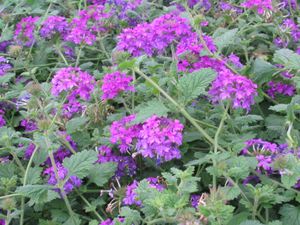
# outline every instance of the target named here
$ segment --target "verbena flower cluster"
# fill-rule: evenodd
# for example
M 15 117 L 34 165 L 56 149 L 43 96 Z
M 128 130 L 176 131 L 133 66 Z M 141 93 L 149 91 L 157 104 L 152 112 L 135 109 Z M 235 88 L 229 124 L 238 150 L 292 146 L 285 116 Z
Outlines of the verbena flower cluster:
M 268 88 L 267 92 L 270 97 L 275 98 L 276 94 L 279 94 L 288 96 L 292 96 L 294 95 L 296 90 L 294 86 L 294 85 L 289 84 L 285 84 L 281 82 L 277 82 L 272 81 L 268 82 Z
M 135 56 L 139 56 L 145 54 L 151 56 L 157 54 L 162 54 L 168 46 L 176 41 L 179 41 L 183 38 L 188 37 L 191 33 L 191 28 L 189 25 L 187 20 L 179 16 L 175 13 L 169 13 L 153 20 L 151 23 L 146 23 L 140 24 L 133 28 L 125 28 L 122 32 L 118 37 L 117 49 L 122 51 L 126 51 Z
M 234 74 L 229 70 L 224 70 L 219 72 L 219 74 L 213 83 L 209 91 L 209 94 L 213 103 L 218 103 L 226 100 L 231 102 L 233 108 L 243 108 L 250 112 L 250 107 L 255 103 L 254 98 L 257 94 L 256 89 L 257 89 L 257 85 L 247 78 L 243 76 Z
M 68 29 L 69 25 L 65 17 L 59 16 L 49 16 L 42 24 L 42 26 L 40 32 L 41 37 L 50 39 L 55 37 L 55 35 L 60 35 L 63 37 L 65 37 L 68 31 Z
M 135 90 L 131 83 L 133 79 L 131 78 L 133 77 L 128 76 L 124 73 L 122 73 L 118 71 L 108 74 L 105 75 L 102 80 L 103 83 L 101 88 L 103 93 L 102 98 L 104 100 L 110 99 L 114 99 L 119 93 L 124 91 L 126 92 L 131 91 L 129 92 L 134 92 Z
M 245 2 L 241 4 L 241 6 L 252 9 L 253 8 L 255 8 L 259 14 L 263 14 L 266 10 L 272 10 L 273 8 L 272 4 L 272 0 L 249 0 L 245 1 Z
M 39 17 L 33 17 L 31 16 L 22 18 L 19 23 L 17 23 L 14 35 L 14 39 L 17 44 L 22 45 L 29 47 L 35 43 L 35 35 L 34 33 L 35 29 L 35 25 L 36 23 L 39 19 Z
M 9 61 L 5 58 L 1 56 L 0 57 L 0 77 L 4 75 L 10 70 L 12 69 L 12 67 L 9 63 Z
M 137 152 L 141 154 L 143 157 L 150 158 L 156 158 L 158 162 L 163 161 L 169 161 L 173 159 L 179 159 L 181 156 L 180 152 L 179 147 L 182 143 L 182 134 L 184 126 L 177 120 L 173 120 L 168 118 L 162 117 L 158 117 L 155 115 L 146 120 L 143 124 L 131 125 L 130 123 L 134 121 L 136 115 L 132 115 L 123 118 L 119 121 L 114 121 L 110 128 L 111 134 L 111 142 L 119 145 L 120 150 L 121 154 L 131 150 L 136 146 Z

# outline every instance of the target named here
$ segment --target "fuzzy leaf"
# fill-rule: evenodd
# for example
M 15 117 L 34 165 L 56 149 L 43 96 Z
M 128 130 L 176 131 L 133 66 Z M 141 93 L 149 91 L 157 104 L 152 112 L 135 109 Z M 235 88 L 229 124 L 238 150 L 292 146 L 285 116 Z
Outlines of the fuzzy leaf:
M 67 133 L 69 133 L 70 134 L 75 132 L 79 130 L 87 123 L 88 119 L 84 117 L 77 117 L 72 119 L 67 122 L 66 127 Z
M 215 32 L 213 36 L 214 36 L 214 41 L 220 52 L 223 48 L 224 48 L 234 43 L 236 34 L 237 34 L 238 29 L 236 28 L 237 29 L 227 30 L 220 35 L 216 37 L 217 34 L 220 29 Z
M 258 221 L 254 220 L 248 220 L 243 222 L 239 225 L 264 225 Z
M 147 102 L 145 106 L 146 107 L 141 107 L 139 111 L 136 116 L 135 121 L 134 119 L 133 124 L 135 124 L 143 122 L 154 114 L 158 116 L 166 116 L 169 111 L 169 109 L 160 101 L 156 100 L 152 100 L 148 102 Z
M 91 169 L 88 176 L 89 176 L 91 182 L 95 183 L 98 186 L 102 186 L 107 183 L 110 178 L 114 175 L 117 168 L 117 164 L 112 162 L 107 162 L 109 163 L 98 164 L 94 165 Z
M 87 176 L 94 165 L 94 164 L 97 159 L 97 153 L 94 151 L 90 150 L 90 151 L 85 150 L 81 152 L 79 152 L 77 153 L 68 158 L 65 158 L 63 162 L 63 166 L 68 169 L 68 171 L 70 175 L 74 175 L 80 178 L 83 178 Z
M 202 94 L 206 94 L 205 90 L 209 85 L 215 78 L 216 74 L 214 70 L 210 69 L 202 69 L 192 73 L 184 75 L 179 81 L 178 84 L 178 88 L 181 93 L 181 101 L 185 104 L 189 103 L 192 100 L 196 98 Z
M 35 204 L 43 204 L 51 201 L 57 198 L 59 198 L 59 194 L 51 189 L 53 189 L 53 186 L 45 185 L 26 185 L 17 188 L 16 193 L 18 193 L 26 197 L 30 198 L 29 205 L 30 206 L 34 205 Z
M 280 209 L 279 214 L 283 215 L 282 216 L 282 223 L 287 225 L 300 225 L 300 207 L 298 207 L 288 204 L 286 204 Z
M 274 55 L 273 61 L 279 64 L 285 65 L 284 66 L 288 69 L 299 70 L 300 68 L 300 55 L 299 55 L 293 51 L 288 49 L 279 49 L 281 50 L 277 50 Z

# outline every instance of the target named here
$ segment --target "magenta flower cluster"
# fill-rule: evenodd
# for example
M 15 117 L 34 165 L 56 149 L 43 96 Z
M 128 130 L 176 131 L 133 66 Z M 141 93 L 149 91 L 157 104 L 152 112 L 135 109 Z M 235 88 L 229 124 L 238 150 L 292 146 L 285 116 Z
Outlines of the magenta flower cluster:
M 174 159 L 179 159 L 181 156 L 180 152 L 179 147 L 182 143 L 182 132 L 184 127 L 178 120 L 174 120 L 163 117 L 158 117 L 154 115 L 141 124 L 133 125 L 129 125 L 135 118 L 134 114 L 129 116 L 125 117 L 118 121 L 113 122 L 110 129 L 111 133 L 111 142 L 119 145 L 120 152 L 123 153 L 133 149 L 136 145 L 137 152 L 144 157 L 153 158 L 157 158 L 158 162 L 163 161 L 168 161 Z
M 34 34 L 35 26 L 36 23 L 39 19 L 39 17 L 33 17 L 31 16 L 22 18 L 19 23 L 17 23 L 14 35 L 14 39 L 17 44 L 29 47 L 35 43 L 35 38 Z
M 0 109 L 0 127 L 2 127 L 6 125 L 6 120 L 5 122 L 4 116 L 5 112 L 4 111 Z
M 111 143 L 116 144 L 118 144 L 121 153 L 125 153 L 133 148 L 133 143 L 136 138 L 137 138 L 139 130 L 140 130 L 140 125 L 131 125 L 131 122 L 135 119 L 135 115 L 131 115 L 129 116 L 123 117 L 121 120 L 113 122 L 110 128 L 111 137 L 110 139 Z
M 209 92 L 208 92 L 213 103 L 218 103 L 224 101 L 231 101 L 232 107 L 235 108 L 241 108 L 245 109 L 249 112 L 251 105 L 255 104 L 254 98 L 257 94 L 256 89 L 257 89 L 257 85 L 247 78 L 243 76 L 233 74 L 230 70 L 226 69 L 219 72 L 219 74 L 213 82 Z
M 117 49 L 122 51 L 126 51 L 135 56 L 139 56 L 145 54 L 151 56 L 157 54 L 162 54 L 168 46 L 176 41 L 180 41 L 182 38 L 187 37 L 191 34 L 191 28 L 187 20 L 179 16 L 175 13 L 170 13 L 154 19 L 151 23 L 144 23 L 140 24 L 133 28 L 125 28 L 122 32 L 118 37 Z
M 179 120 L 174 120 L 163 117 L 158 117 L 155 115 L 148 119 L 144 122 L 140 131 L 139 132 L 136 146 L 138 151 L 143 157 L 150 158 L 155 158 L 159 159 L 163 161 L 169 161 L 173 159 L 177 159 L 181 158 L 181 154 L 178 148 L 182 143 L 182 132 L 184 127 Z
M 69 25 L 65 17 L 59 16 L 49 16 L 42 24 L 42 26 L 40 32 L 41 37 L 49 39 L 53 38 L 56 35 L 61 35 L 63 38 L 67 34 Z
M 54 96 L 57 96 L 64 92 L 68 94 L 67 98 L 68 102 L 64 106 L 64 113 L 67 117 L 71 117 L 75 113 L 81 111 L 83 107 L 78 100 L 78 98 L 86 101 L 90 99 L 90 96 L 94 89 L 95 85 L 95 79 L 88 73 L 83 71 L 79 68 L 75 67 L 66 67 L 68 68 L 63 68 L 57 71 L 51 82 L 52 84 L 52 89 L 51 91 Z
M 251 9 L 255 8 L 257 10 L 258 14 L 262 14 L 267 10 L 273 10 L 272 1 L 273 0 L 246 0 L 245 2 L 241 4 L 241 6 L 247 8 Z
M 132 81 L 132 77 L 118 71 L 111 73 L 104 76 L 102 80 L 103 83 L 101 88 L 103 93 L 102 98 L 102 100 L 114 99 L 120 92 L 127 92 L 129 91 L 134 92 L 135 90 L 134 85 L 133 87 L 131 83 Z
M 100 5 L 90 5 L 87 9 L 83 10 L 80 11 L 78 17 L 74 18 L 71 22 L 70 26 L 70 30 L 66 36 L 66 40 L 72 42 L 76 44 L 83 44 L 92 45 L 96 41 L 97 33 L 106 31 L 105 24 L 105 19 L 109 18 L 111 14 L 107 12 L 106 11 L 104 6 Z
M 205 50 L 205 48 L 202 43 L 201 43 L 197 34 L 193 33 L 189 38 L 182 39 L 177 46 L 176 50 L 176 54 L 178 61 L 177 67 L 179 71 L 188 72 L 192 72 L 199 69 L 206 68 L 211 68 L 217 71 L 219 71 L 225 68 L 224 63 L 205 55 L 206 56 L 200 56 Z M 211 37 L 204 35 L 203 34 L 203 38 L 208 48 L 211 52 L 215 52 L 217 49 Z
M 26 132 L 30 132 L 34 131 L 38 129 L 35 121 L 34 121 L 27 119 L 23 119 L 22 121 L 21 119 L 20 126 L 24 128 Z
M 268 81 L 268 86 L 267 93 L 270 97 L 275 98 L 275 95 L 278 94 L 289 96 L 293 96 L 295 93 L 296 89 L 294 85 L 290 84 L 285 84 L 281 82 L 277 82 L 271 81 L 269 83 Z
M 48 184 L 55 186 L 56 185 L 61 181 L 64 181 L 68 175 L 68 170 L 61 165 L 63 164 L 57 163 L 56 164 L 58 179 L 59 180 L 57 180 L 55 172 L 53 166 L 46 169 L 43 173 L 43 174 L 48 176 Z M 75 176 L 70 176 L 70 177 L 65 183 L 63 188 L 66 193 L 67 194 L 71 192 L 74 188 L 79 187 L 81 186 L 82 182 L 82 180 Z

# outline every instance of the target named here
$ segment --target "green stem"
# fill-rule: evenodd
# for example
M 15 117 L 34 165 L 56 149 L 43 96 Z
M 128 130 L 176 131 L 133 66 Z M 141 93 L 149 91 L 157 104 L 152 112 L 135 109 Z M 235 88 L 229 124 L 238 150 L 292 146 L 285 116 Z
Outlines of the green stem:
M 146 80 L 154 87 L 164 96 L 177 108 L 179 109 L 179 110 L 186 119 L 190 121 L 190 122 L 205 138 L 209 143 L 214 144 L 214 141 L 204 129 L 200 126 L 199 125 L 189 113 L 178 103 L 169 95 L 155 82 L 149 77 L 137 68 L 135 68 L 135 72 L 141 76 Z M 219 146 L 218 147 L 221 151 L 225 151 L 225 149 Z
M 83 47 L 84 46 L 80 45 L 77 57 L 75 65 L 76 68 L 78 66 L 80 59 L 81 52 Z
M 10 153 L 13 157 L 14 160 L 18 166 L 22 171 L 25 175 L 25 169 L 22 164 L 17 155 L 12 151 Z
M 27 166 L 26 169 L 24 176 L 23 183 L 23 188 L 26 185 L 27 181 L 27 179 L 30 167 L 31 167 L 33 160 L 34 157 L 38 148 L 37 144 L 31 156 Z M 25 199 L 22 195 L 21 202 L 21 210 L 20 221 L 20 225 L 23 225 L 24 221 L 24 209 L 25 203 Z
M 75 190 L 76 192 L 79 196 L 85 203 L 92 211 L 99 220 L 104 221 L 104 219 L 98 214 L 96 210 L 93 209 L 92 208 L 92 206 L 86 198 L 76 189 Z
M 215 170 L 217 167 L 217 162 L 215 158 L 218 153 L 218 139 L 224 125 L 225 119 L 226 121 L 227 114 L 230 104 L 231 103 L 228 103 L 225 109 L 223 114 L 218 128 L 215 134 L 214 141 L 214 153 L 215 157 L 213 159 L 213 166 Z M 217 186 L 217 178 L 215 174 L 213 176 L 213 191 L 216 192 Z
M 6 195 L 4 196 L 0 196 L 0 200 L 2 200 L 8 198 L 20 196 L 22 195 L 20 194 L 15 193 L 15 194 Z
M 255 220 L 257 212 L 258 205 L 259 201 L 257 200 L 259 200 L 255 195 L 254 201 L 252 213 L 252 219 Z

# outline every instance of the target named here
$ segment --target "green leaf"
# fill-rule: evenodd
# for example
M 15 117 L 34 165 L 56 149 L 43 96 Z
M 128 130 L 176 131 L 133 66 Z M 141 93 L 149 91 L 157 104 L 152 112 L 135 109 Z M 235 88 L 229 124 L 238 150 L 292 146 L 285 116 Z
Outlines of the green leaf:
M 287 110 L 288 105 L 286 104 L 277 104 L 279 105 L 270 106 L 269 109 L 276 112 L 286 112 Z
M 206 94 L 205 90 L 209 85 L 215 78 L 216 74 L 214 70 L 210 69 L 202 69 L 189 74 L 187 74 L 181 78 L 180 79 L 178 83 L 178 88 L 181 93 L 180 97 L 182 102 L 185 104 L 189 103 L 192 100 L 196 98 L 202 94 Z
M 213 36 L 214 37 L 214 41 L 216 45 L 217 46 L 219 51 L 223 51 L 221 50 L 226 47 L 235 42 L 235 38 L 238 30 L 237 28 L 230 30 L 225 30 L 223 27 L 221 31 L 221 29 L 217 29 Z M 218 34 L 222 32 L 222 34 L 220 35 Z
M 248 220 L 243 222 L 239 225 L 264 225 L 258 221 L 254 220 Z
M 14 76 L 15 78 L 15 74 L 13 73 L 6 73 L 5 75 L 1 76 L 0 77 L 0 83 L 8 83 Z
M 26 185 L 17 188 L 16 193 L 20 194 L 26 197 L 30 198 L 30 201 L 28 202 L 29 206 L 33 206 L 35 204 L 43 204 L 51 201 L 57 198 L 59 198 L 59 194 L 51 189 L 53 189 L 53 186 L 45 185 Z
M 136 61 L 135 57 L 134 59 L 128 61 L 124 61 L 118 65 L 119 69 L 123 70 L 127 69 L 131 69 L 134 68 Z
M 283 223 L 282 222 L 277 220 L 278 221 L 273 221 L 268 223 L 267 225 L 283 225 Z
M 73 216 L 68 219 L 63 225 L 81 225 L 81 220 L 80 220 L 78 215 L 74 215 L 73 213 Z
M 94 164 L 97 159 L 97 152 L 90 150 L 91 151 L 84 150 L 84 151 L 74 154 L 70 157 L 69 158 L 65 158 L 63 162 L 63 166 L 68 169 L 68 171 L 70 175 L 74 175 L 80 178 L 82 178 L 86 177 L 89 173 L 89 171 L 93 168 Z
M 281 50 L 277 50 L 274 55 L 273 61 L 276 63 L 284 65 L 287 69 L 299 70 L 300 68 L 300 55 L 299 55 L 293 51 L 288 49 L 279 49 Z
M 125 217 L 125 221 L 121 223 L 120 223 L 118 219 L 117 220 L 115 224 L 117 225 L 119 224 L 126 225 L 130 225 L 134 224 L 135 225 L 139 225 L 142 219 L 139 212 L 137 210 L 133 210 L 128 207 L 123 207 L 121 210 L 120 216 Z
M 135 124 L 143 122 L 154 114 L 158 116 L 167 116 L 167 114 L 169 111 L 169 110 L 161 101 L 157 100 L 152 100 L 148 102 L 147 102 L 145 106 L 140 108 L 139 112 L 138 112 L 134 121 L 133 120 L 133 124 Z
M 272 78 L 272 76 L 276 70 L 276 67 L 271 64 L 270 63 L 259 58 L 257 58 L 254 62 L 253 66 L 252 67 L 252 74 L 254 74 L 254 82 L 258 84 L 262 84 L 267 82 L 271 80 Z
M 98 164 L 94 165 L 90 171 L 88 176 L 89 176 L 90 181 L 94 183 L 98 186 L 102 186 L 107 183 L 110 178 L 114 175 L 117 168 L 117 164 L 113 162 L 107 162 L 109 163 Z
M 41 174 L 43 169 L 40 167 L 31 167 L 30 169 L 29 167 L 28 174 L 27 183 L 25 184 L 37 184 L 41 179 Z
M 77 131 L 78 131 L 87 123 L 88 119 L 85 117 L 78 117 L 74 118 L 68 121 L 66 125 L 66 129 L 68 134 L 71 134 Z
M 229 225 L 240 225 L 241 223 L 242 222 L 246 220 L 248 219 L 246 218 L 248 218 L 250 214 L 247 212 L 244 212 L 240 213 L 236 215 L 233 216 L 231 220 L 226 224 Z
M 6 164 L 0 164 L 0 177 L 10 178 L 15 175 L 15 171 L 16 167 L 14 163 L 10 163 Z
M 282 215 L 282 223 L 285 225 L 300 225 L 300 209 L 299 205 L 298 207 L 288 204 L 286 204 L 280 209 L 279 214 Z

